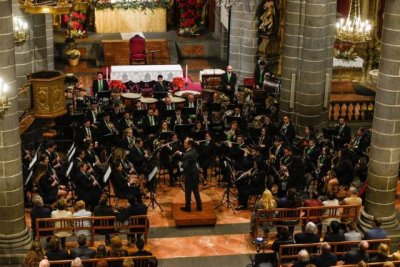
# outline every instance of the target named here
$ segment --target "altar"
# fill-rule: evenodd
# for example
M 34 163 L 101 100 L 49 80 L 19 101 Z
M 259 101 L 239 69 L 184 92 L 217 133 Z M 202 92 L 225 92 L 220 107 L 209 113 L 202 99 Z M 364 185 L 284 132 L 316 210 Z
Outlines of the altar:
M 163 75 L 164 80 L 172 81 L 174 77 L 183 77 L 183 73 L 181 65 L 177 64 L 172 65 L 129 65 L 111 66 L 111 74 L 110 76 L 112 80 L 121 80 L 124 82 L 131 81 L 136 83 L 142 81 L 146 82 L 156 80 L 158 75 Z
M 110 33 L 121 32 L 125 33 L 134 32 L 167 32 L 167 13 L 166 8 L 143 9 L 133 9 L 113 8 L 99 9 L 95 8 L 95 25 L 97 33 Z

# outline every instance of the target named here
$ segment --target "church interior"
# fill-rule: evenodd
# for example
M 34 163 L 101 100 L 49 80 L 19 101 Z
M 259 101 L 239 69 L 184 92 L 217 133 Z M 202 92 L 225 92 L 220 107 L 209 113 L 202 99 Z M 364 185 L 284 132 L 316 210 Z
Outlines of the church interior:
M 400 266 L 400 187 L 399 183 L 400 139 L 400 1 L 392 0 L 1 0 L 0 8 L 0 266 L 122 266 L 161 267 L 200 266 Z

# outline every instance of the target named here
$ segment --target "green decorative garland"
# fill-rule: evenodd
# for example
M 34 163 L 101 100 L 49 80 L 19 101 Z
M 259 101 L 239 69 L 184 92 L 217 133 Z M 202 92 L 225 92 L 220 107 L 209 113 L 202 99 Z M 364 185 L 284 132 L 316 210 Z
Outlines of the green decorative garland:
M 145 1 L 141 2 L 137 1 L 127 2 L 123 2 L 111 3 L 110 1 L 106 0 L 102 0 L 98 1 L 95 1 L 91 4 L 94 8 L 99 10 L 110 9 L 112 10 L 117 9 L 121 9 L 126 10 L 130 9 L 137 10 L 142 10 L 142 11 L 147 9 L 152 10 L 159 8 L 169 8 L 170 6 L 171 1 L 169 0 L 165 0 Z

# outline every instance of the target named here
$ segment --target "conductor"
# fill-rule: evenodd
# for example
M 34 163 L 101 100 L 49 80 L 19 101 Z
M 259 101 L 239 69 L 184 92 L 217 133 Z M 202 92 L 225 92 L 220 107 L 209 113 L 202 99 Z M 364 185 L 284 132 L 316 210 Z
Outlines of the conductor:
M 185 190 L 185 207 L 181 207 L 181 210 L 185 212 L 191 212 L 191 193 L 193 192 L 196 202 L 198 211 L 202 211 L 202 205 L 200 196 L 199 191 L 199 180 L 197 164 L 198 157 L 198 153 L 193 147 L 195 143 L 193 139 L 189 138 L 185 138 L 184 144 L 185 152 L 179 152 L 182 156 L 182 164 L 184 180 Z

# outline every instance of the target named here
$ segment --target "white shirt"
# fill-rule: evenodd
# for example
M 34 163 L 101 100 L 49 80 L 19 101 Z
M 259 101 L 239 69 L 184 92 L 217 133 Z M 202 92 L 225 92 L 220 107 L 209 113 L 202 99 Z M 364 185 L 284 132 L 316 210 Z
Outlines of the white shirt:
M 80 210 L 74 213 L 73 212 L 73 217 L 89 217 L 92 215 L 90 211 L 84 210 Z M 90 221 L 88 220 L 82 220 L 84 221 L 76 222 L 75 223 L 76 226 L 90 227 Z M 88 230 L 76 230 L 75 233 L 78 236 L 82 234 L 88 236 L 90 236 L 90 231 Z

